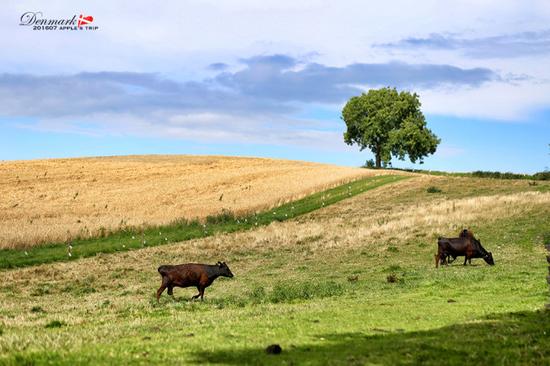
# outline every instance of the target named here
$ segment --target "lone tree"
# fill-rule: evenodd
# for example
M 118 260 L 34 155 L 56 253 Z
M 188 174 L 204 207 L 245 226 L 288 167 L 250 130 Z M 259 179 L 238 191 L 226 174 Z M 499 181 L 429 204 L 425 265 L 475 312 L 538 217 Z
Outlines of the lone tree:
M 394 88 L 387 87 L 375 90 L 370 90 L 365 94 L 351 98 L 346 104 L 342 111 L 342 118 L 347 126 L 347 130 L 344 134 L 344 141 L 349 145 L 358 144 L 361 151 L 368 147 L 375 155 L 377 168 L 390 162 L 392 155 L 403 161 L 406 154 L 414 164 L 417 160 L 422 163 L 424 157 L 435 152 L 440 140 L 432 131 L 427 128 L 425 118 L 420 109 L 421 104 L 417 94 L 404 91 L 399 92 Z

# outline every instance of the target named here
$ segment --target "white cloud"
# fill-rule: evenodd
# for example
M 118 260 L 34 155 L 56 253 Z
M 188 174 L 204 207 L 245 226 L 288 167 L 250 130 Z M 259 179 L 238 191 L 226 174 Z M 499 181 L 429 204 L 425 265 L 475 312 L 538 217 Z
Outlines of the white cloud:
M 34 122 L 17 123 L 15 125 L 21 128 L 43 131 L 49 131 L 80 134 L 92 136 L 101 136 L 106 135 L 178 139 L 206 143 L 224 143 L 255 144 L 281 146 L 305 146 L 323 151 L 332 151 L 341 152 L 350 148 L 342 142 L 342 133 L 323 129 L 324 124 L 310 120 L 297 120 L 289 118 L 279 117 L 275 121 L 266 116 L 262 118 L 257 116 L 253 118 L 235 115 L 207 113 L 189 113 L 181 115 L 169 115 L 157 114 L 153 116 L 143 117 L 127 114 L 120 114 L 102 113 L 89 115 L 80 118 L 72 117 L 65 117 L 54 119 L 45 118 Z M 275 127 L 280 124 L 286 127 Z
M 497 120 L 504 122 L 527 122 L 533 112 L 550 106 L 550 83 L 534 83 L 530 81 L 516 83 L 490 82 L 475 88 L 469 87 L 457 87 L 435 90 L 421 90 L 419 93 L 421 97 L 423 112 L 432 114 L 449 115 L 460 117 L 468 117 Z
M 550 89 L 544 81 L 550 79 L 549 58 L 535 55 L 518 59 L 478 60 L 458 52 L 425 50 L 395 50 L 390 53 L 371 46 L 411 37 L 425 37 L 432 33 L 453 34 L 460 38 L 475 39 L 547 29 L 550 18 L 550 3 L 545 0 L 525 2 L 491 0 L 479 2 L 474 0 L 454 1 L 343 1 L 339 2 L 313 1 L 287 2 L 278 0 L 221 2 L 212 0 L 197 2 L 164 1 L 153 4 L 149 1 L 116 2 L 105 0 L 91 2 L 75 1 L 42 2 L 25 0 L 4 2 L 0 20 L 0 48 L 4 50 L 0 64 L 0 72 L 55 75 L 107 71 L 157 73 L 178 81 L 202 80 L 213 75 L 208 65 L 219 62 L 227 63 L 231 72 L 241 67 L 237 60 L 257 55 L 278 53 L 299 57 L 313 52 L 311 61 L 340 68 L 355 63 L 387 63 L 392 60 L 413 64 L 445 64 L 464 69 L 483 68 L 493 70 L 500 74 L 529 75 L 532 79 L 515 85 L 505 82 L 495 82 L 474 88 L 454 87 L 444 91 L 431 89 L 419 90 L 426 112 L 507 120 L 525 119 L 534 109 L 548 107 Z M 82 13 L 93 15 L 100 29 L 95 32 L 65 32 L 35 31 L 18 25 L 19 18 L 24 11 L 41 11 L 47 17 L 64 17 Z

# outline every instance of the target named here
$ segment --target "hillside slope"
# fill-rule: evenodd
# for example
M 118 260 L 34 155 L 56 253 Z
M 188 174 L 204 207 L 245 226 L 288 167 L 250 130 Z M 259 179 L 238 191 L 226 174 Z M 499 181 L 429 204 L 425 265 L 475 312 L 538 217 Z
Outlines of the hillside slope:
M 548 364 L 550 360 L 550 312 L 540 311 L 548 300 L 546 251 L 541 241 L 549 226 L 550 204 L 549 183 L 532 186 L 526 182 L 447 177 L 420 176 L 371 190 L 299 218 L 244 232 L 221 235 L 152 248 L 0 272 L 4 280 L 0 286 L 0 363 L 123 364 L 331 364 L 425 364 L 429 365 L 450 364 Z M 197 289 L 176 289 L 174 300 L 164 293 L 158 305 L 153 296 L 161 281 L 156 269 L 160 264 L 194 262 L 214 263 L 219 260 L 227 261 L 236 278 L 218 280 L 206 290 L 205 302 L 188 302 Z M 461 261 L 436 269 L 433 260 L 438 235 L 453 236 L 467 225 L 495 257 L 495 267 L 475 258 L 472 265 L 462 266 Z M 263 349 L 273 342 L 282 345 L 283 353 L 278 356 L 267 355 Z M 427 193 L 430 186 L 441 188 L 441 193 Z
M 334 185 L 377 173 L 363 169 L 296 161 L 268 159 L 212 156 L 127 156 L 116 157 L 0 162 L 0 248 L 13 248 L 66 240 L 74 236 L 96 236 L 102 230 L 109 230 L 129 226 L 166 224 L 178 218 L 202 218 L 220 213 L 224 208 L 238 214 L 267 208 L 282 202 L 298 198 Z

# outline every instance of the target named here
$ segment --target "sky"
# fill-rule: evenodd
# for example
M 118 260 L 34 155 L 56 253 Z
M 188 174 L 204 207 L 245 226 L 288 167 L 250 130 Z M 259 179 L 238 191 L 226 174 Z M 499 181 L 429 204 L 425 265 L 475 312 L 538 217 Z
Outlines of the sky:
M 546 1 L 281 1 L 105 1 L 8 1 L 1 4 L 0 23 L 0 160 L 139 154 L 205 154 L 270 157 L 358 166 L 373 158 L 372 153 L 344 144 L 341 111 L 348 99 L 371 89 L 387 86 L 418 93 L 429 128 L 442 139 L 438 149 L 421 164 L 392 159 L 394 167 L 457 171 L 491 170 L 533 173 L 550 168 L 550 2 Z M 41 29 L 32 19 L 58 20 L 82 16 L 94 19 L 77 30 Z

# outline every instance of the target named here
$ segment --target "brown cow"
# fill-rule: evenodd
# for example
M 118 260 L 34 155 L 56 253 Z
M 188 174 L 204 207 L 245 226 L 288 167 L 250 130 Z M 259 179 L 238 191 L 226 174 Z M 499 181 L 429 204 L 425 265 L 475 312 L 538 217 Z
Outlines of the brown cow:
M 157 303 L 163 291 L 168 287 L 168 295 L 173 296 L 173 287 L 197 287 L 199 293 L 191 298 L 194 299 L 199 298 L 203 299 L 204 291 L 217 277 L 222 276 L 230 278 L 234 276 L 225 262 L 219 262 L 213 265 L 191 263 L 178 265 L 163 265 L 158 268 L 158 272 L 162 275 L 162 283 L 156 294 Z
M 458 238 L 444 238 L 440 237 L 438 240 L 438 253 L 434 256 L 436 264 L 436 269 L 441 264 L 447 264 L 447 258 L 451 257 L 455 259 L 458 256 L 465 256 L 464 264 L 465 266 L 468 260 L 471 264 L 471 258 L 483 258 L 489 265 L 494 265 L 494 261 L 491 252 L 487 252 L 482 246 L 479 240 L 476 239 L 471 231 L 464 229 L 460 233 Z

